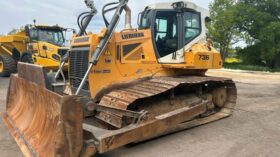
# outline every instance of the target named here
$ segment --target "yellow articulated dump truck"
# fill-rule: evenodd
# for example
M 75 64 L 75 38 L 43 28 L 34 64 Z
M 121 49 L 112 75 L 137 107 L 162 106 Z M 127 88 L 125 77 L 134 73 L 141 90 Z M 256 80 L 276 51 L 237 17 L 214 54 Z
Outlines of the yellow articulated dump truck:
M 4 36 L 0 36 L 0 77 L 10 76 L 10 74 L 16 72 L 16 66 L 18 61 L 40 65 L 49 70 L 58 70 L 60 63 L 62 57 L 68 52 L 69 48 L 65 47 L 65 41 L 64 32 L 66 29 L 56 26 L 32 25 L 27 25 L 24 30 L 21 30 L 14 34 Z
M 211 42 L 207 42 L 205 22 L 209 22 L 208 11 L 188 1 L 182 1 L 174 3 L 157 3 L 146 7 L 139 15 L 138 28 L 131 28 L 131 10 L 128 5 L 128 0 L 122 0 L 106 4 L 102 13 L 106 27 L 96 34 L 87 31 L 88 26 L 93 17 L 97 12 L 92 1 L 86 0 L 86 4 L 91 10 L 80 15 L 78 19 L 80 30 L 78 34 L 72 38 L 71 48 L 64 62 L 68 62 L 69 69 L 68 74 L 69 79 L 64 83 L 51 81 L 46 76 L 44 67 L 25 63 L 19 63 L 18 68 L 19 74 L 11 76 L 7 97 L 7 110 L 3 115 L 3 119 L 15 140 L 26 157 L 89 157 L 95 154 L 101 154 L 131 143 L 135 143 L 170 133 L 201 125 L 227 117 L 231 115 L 236 104 L 237 90 L 234 82 L 229 78 L 214 77 L 205 75 L 208 69 L 219 69 L 223 66 L 220 53 L 212 47 Z M 119 32 L 115 30 L 123 12 L 125 12 L 125 28 Z M 109 20 L 105 14 L 112 11 L 116 12 Z M 32 78 L 27 71 L 33 71 Z

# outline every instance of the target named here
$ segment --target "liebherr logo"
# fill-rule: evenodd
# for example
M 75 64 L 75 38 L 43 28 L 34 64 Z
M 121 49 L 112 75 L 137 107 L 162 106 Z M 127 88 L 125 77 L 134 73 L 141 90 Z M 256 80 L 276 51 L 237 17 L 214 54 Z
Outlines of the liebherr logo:
M 85 38 L 80 38 L 74 39 L 74 43 L 78 43 L 87 42 L 89 41 L 89 37 L 83 37 Z
M 122 39 L 126 39 L 137 38 L 144 37 L 144 33 L 136 33 L 132 34 L 124 34 L 122 35 Z

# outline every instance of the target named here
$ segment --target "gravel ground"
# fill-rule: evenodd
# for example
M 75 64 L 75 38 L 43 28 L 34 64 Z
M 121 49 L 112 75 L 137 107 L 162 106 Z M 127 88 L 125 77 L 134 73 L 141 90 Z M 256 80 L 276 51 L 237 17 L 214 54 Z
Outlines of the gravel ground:
M 237 106 L 234 115 L 229 118 L 191 129 L 183 131 L 159 138 L 135 145 L 123 147 L 108 153 L 101 155 L 101 157 L 174 157 L 263 157 L 276 157 L 280 156 L 280 73 L 273 74 L 269 73 L 220 70 L 214 70 L 207 73 L 209 75 L 227 77 L 233 78 L 237 82 L 238 94 Z M 20 157 L 22 156 L 18 147 L 8 133 L 2 121 L 0 123 L 0 157 Z M 5 97 L 9 79 L 5 78 L 0 78 L 0 114 L 5 111 Z

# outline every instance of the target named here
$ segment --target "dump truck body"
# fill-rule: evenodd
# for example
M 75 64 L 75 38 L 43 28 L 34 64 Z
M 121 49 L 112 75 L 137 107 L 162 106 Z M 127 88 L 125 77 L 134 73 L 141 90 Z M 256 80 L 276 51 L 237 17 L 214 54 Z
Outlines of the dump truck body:
M 7 98 L 7 110 L 3 118 L 9 129 L 25 156 L 35 156 L 88 157 L 97 153 L 104 153 L 128 144 L 138 142 L 181 130 L 204 124 L 230 116 L 235 106 L 237 97 L 237 90 L 234 82 L 228 78 L 211 77 L 204 74 L 209 69 L 218 69 L 222 67 L 221 55 L 205 39 L 205 21 L 207 14 L 205 10 L 189 2 L 165 3 L 148 6 L 141 14 L 139 29 L 125 29 L 120 32 L 114 31 L 122 13 L 126 10 L 126 26 L 130 26 L 130 10 L 127 4 L 128 0 L 121 0 L 120 2 L 107 4 L 103 10 L 103 14 L 110 11 L 105 8 L 112 5 L 117 5 L 115 14 L 110 22 L 105 18 L 104 20 L 107 27 L 98 34 L 86 33 L 86 26 L 96 11 L 91 1 L 85 1 L 92 12 L 80 14 L 78 22 L 81 27 L 80 33 L 72 39 L 71 48 L 68 58 L 69 68 L 69 80 L 63 84 L 53 81 L 47 75 L 43 67 L 24 63 L 18 63 L 19 75 L 12 75 Z

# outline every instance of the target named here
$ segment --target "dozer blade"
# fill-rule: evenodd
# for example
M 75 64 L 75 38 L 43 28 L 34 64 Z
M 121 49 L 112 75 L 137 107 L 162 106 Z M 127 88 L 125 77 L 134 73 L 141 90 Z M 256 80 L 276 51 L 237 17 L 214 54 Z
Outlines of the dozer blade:
M 7 111 L 3 114 L 3 119 L 7 126 L 11 134 L 16 141 L 24 155 L 27 157 L 34 157 L 38 156 L 43 157 L 77 157 L 82 149 L 83 143 L 82 139 L 83 139 L 82 129 L 83 113 L 82 105 L 78 102 L 78 98 L 71 96 L 67 96 L 63 97 L 52 92 L 34 82 L 20 77 L 16 75 L 11 76 L 11 78 L 7 98 Z

